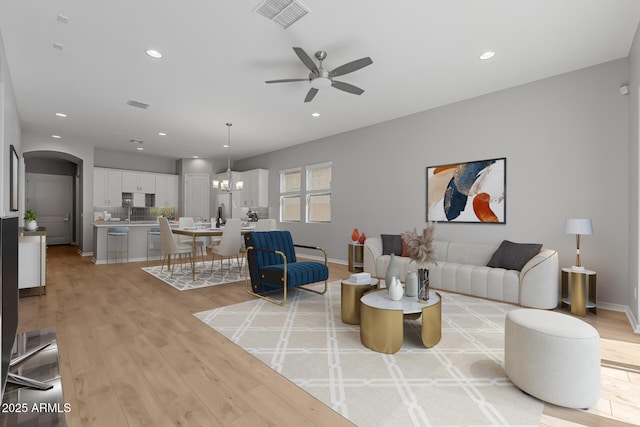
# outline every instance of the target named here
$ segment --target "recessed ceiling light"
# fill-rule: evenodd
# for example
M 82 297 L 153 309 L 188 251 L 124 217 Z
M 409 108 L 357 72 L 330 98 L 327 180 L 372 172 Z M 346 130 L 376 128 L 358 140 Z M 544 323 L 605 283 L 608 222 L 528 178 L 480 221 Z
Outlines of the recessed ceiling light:
M 492 58 L 495 56 L 495 52 L 491 51 L 487 51 L 485 52 L 479 56 L 479 59 L 483 60 L 487 60 Z
M 168 135 L 164 132 L 158 132 L 158 135 L 161 136 L 165 136 Z
M 228 144 L 224 144 L 223 147 L 224 148 L 229 148 L 229 145 Z
M 315 112 L 311 114 L 313 117 L 320 117 L 320 113 L 316 112 Z
M 153 49 L 148 49 L 147 51 L 146 49 L 146 54 L 151 57 L 157 59 L 162 58 L 163 55 L 158 51 Z
M 59 113 L 55 113 L 55 115 L 59 117 L 66 118 L 67 116 L 67 114 L 58 112 Z
M 61 139 L 61 136 L 53 134 L 52 136 L 51 134 L 51 137 L 57 139 Z
M 137 150 L 142 151 L 145 149 L 142 147 L 136 147 Z

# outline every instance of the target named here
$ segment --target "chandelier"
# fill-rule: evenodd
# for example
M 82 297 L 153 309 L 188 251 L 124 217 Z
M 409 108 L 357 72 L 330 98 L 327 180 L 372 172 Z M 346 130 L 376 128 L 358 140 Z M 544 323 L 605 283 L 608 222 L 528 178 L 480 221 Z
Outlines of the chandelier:
M 230 154 L 231 146 L 230 139 L 230 130 L 233 123 L 226 123 L 228 130 L 228 142 L 226 146 L 228 155 L 227 170 L 227 179 L 218 180 L 214 179 L 212 182 L 213 188 L 218 190 L 225 191 L 238 191 L 243 189 L 243 181 L 239 180 L 234 183 L 233 180 L 232 173 L 230 165 Z

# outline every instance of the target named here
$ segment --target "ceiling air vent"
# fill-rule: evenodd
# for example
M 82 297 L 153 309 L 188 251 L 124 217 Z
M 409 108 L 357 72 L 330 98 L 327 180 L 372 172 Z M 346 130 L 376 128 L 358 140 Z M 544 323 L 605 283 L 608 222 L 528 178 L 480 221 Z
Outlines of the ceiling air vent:
M 149 104 L 133 100 L 128 100 L 127 103 L 127 105 L 129 105 L 133 107 L 144 109 L 147 109 L 149 106 Z
M 254 9 L 255 12 L 277 23 L 285 29 L 309 13 L 309 9 L 298 1 L 292 0 L 262 0 Z

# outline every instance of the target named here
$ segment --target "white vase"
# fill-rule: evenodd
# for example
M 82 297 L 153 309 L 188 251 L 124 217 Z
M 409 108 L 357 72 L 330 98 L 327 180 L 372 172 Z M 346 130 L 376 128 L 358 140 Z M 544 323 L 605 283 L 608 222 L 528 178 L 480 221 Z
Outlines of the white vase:
M 397 261 L 395 258 L 395 254 L 391 252 L 389 263 L 387 267 L 387 270 L 385 274 L 385 286 L 388 288 L 391 282 L 394 277 L 399 278 L 400 276 L 399 270 L 398 268 Z
M 401 283 L 400 280 L 394 277 L 391 281 L 391 283 L 389 287 L 389 294 L 390 298 L 394 301 L 398 301 L 402 299 L 403 293 L 403 288 Z
M 409 271 L 406 276 L 405 283 L 405 295 L 408 297 L 416 297 L 418 293 L 418 279 L 416 271 Z
M 29 221 L 25 221 L 24 225 L 24 229 L 30 231 L 35 231 L 37 228 L 37 221 L 33 220 Z

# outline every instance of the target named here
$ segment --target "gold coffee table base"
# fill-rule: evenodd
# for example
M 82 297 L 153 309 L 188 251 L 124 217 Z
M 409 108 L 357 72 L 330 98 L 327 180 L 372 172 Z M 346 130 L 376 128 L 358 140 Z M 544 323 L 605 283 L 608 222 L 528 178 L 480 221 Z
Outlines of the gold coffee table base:
M 347 279 L 341 281 L 341 318 L 343 323 L 347 324 L 356 325 L 360 325 L 360 298 L 367 292 L 377 288 L 378 284 L 378 279 L 373 278 L 370 283 L 364 284 L 358 284 Z
M 420 304 L 422 308 L 409 313 L 402 309 L 403 301 L 408 300 L 405 296 L 402 301 L 396 302 L 399 307 L 398 309 L 377 307 L 369 305 L 365 302 L 361 302 L 360 315 L 361 326 L 360 335 L 362 344 L 368 348 L 380 353 L 393 354 L 401 348 L 403 341 L 403 322 L 405 317 L 416 318 L 422 316 L 421 338 L 424 346 L 428 348 L 436 345 L 441 340 L 441 299 L 439 293 L 435 292 L 431 295 L 435 302 L 428 304 Z M 377 292 L 388 292 L 384 289 Z

